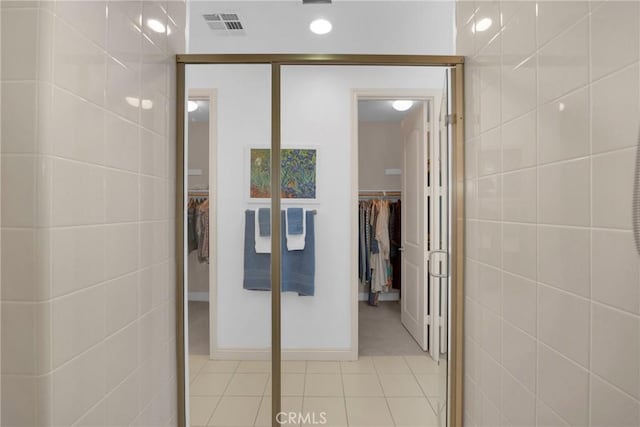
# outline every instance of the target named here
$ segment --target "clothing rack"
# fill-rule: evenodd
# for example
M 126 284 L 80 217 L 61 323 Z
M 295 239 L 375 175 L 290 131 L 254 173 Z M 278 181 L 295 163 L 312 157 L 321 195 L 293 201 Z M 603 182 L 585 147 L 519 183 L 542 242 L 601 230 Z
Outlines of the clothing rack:
M 209 191 L 207 190 L 188 190 L 188 195 L 190 198 L 199 197 L 208 197 L 209 195 Z
M 315 215 L 317 214 L 317 210 L 308 210 L 307 212 L 311 213 L 311 214 Z M 252 209 L 248 209 L 244 212 L 253 211 L 253 209 Z M 281 209 L 281 212 L 285 212 L 287 210 L 285 209 Z
M 378 198 L 391 199 L 397 199 L 401 198 L 402 192 L 398 190 L 390 190 L 388 191 L 384 190 L 380 191 L 363 191 L 365 190 L 359 192 L 359 198 L 362 199 Z

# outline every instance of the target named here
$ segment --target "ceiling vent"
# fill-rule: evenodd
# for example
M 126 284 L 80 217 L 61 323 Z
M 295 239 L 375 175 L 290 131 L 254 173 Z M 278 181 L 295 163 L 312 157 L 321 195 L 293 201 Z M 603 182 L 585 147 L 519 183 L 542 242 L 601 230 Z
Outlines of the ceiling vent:
M 303 4 L 329 4 L 333 1 L 329 0 L 303 0 Z
M 204 14 L 203 17 L 208 26 L 212 30 L 218 35 L 245 35 L 244 26 L 237 13 L 213 13 L 211 14 Z

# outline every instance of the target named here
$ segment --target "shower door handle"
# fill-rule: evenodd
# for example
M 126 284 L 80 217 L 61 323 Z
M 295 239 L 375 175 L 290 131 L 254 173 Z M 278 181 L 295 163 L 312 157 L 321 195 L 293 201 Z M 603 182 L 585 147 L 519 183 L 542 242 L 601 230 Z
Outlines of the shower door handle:
M 428 256 L 428 271 L 430 275 L 436 278 L 445 278 L 449 277 L 449 256 L 448 251 L 442 250 L 436 250 L 430 252 Z M 433 256 L 438 253 L 443 254 L 445 259 L 445 273 L 434 273 L 433 270 L 434 260 Z

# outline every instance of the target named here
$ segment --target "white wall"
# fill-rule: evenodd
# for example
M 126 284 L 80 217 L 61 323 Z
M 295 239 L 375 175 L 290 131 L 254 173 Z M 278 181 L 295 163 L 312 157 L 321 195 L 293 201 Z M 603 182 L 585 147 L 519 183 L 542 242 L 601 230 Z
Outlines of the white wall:
M 138 425 L 143 426 L 177 425 L 175 338 L 174 197 L 175 73 L 174 54 L 184 49 L 185 2 L 159 2 L 2 2 L 2 39 L 2 283 L 2 426 Z M 169 27 L 172 35 L 156 33 L 135 24 L 155 18 Z M 148 100 L 143 109 L 127 102 L 126 97 Z
M 402 153 L 403 143 L 400 122 L 358 122 L 358 133 L 359 145 L 358 149 L 359 177 L 359 189 L 372 191 L 381 190 L 399 190 L 401 186 L 401 175 L 385 175 L 385 169 L 402 169 Z
M 316 230 L 316 296 L 302 297 L 288 293 L 283 296 L 283 348 L 349 349 L 351 345 L 351 253 L 357 249 L 350 247 L 351 196 L 350 191 L 351 174 L 352 90 L 356 88 L 440 88 L 444 78 L 443 69 L 361 67 L 283 67 L 282 76 L 282 143 L 284 147 L 318 146 L 317 205 Z M 225 348 L 263 348 L 270 346 L 270 294 L 242 289 L 243 259 L 244 210 L 257 207 L 247 203 L 247 147 L 251 145 L 270 145 L 270 74 L 268 66 L 225 66 L 192 66 L 188 68 L 187 80 L 189 88 L 216 88 L 218 92 L 218 201 L 218 287 L 217 322 L 218 346 Z
M 457 4 L 458 53 L 468 56 L 466 82 L 466 137 L 467 238 L 465 322 L 465 426 L 510 425 L 640 426 L 640 261 L 634 248 L 631 229 L 631 196 L 640 110 L 640 4 L 636 2 L 463 2 Z M 472 26 L 484 18 L 491 18 L 494 25 L 485 32 L 471 32 Z

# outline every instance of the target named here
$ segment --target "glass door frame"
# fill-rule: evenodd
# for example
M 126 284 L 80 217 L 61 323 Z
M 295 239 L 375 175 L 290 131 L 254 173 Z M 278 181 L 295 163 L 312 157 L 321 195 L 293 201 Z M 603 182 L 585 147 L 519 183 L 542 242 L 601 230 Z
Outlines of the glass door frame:
M 463 427 L 463 370 L 464 232 L 464 56 L 418 55 L 301 54 L 181 54 L 176 56 L 176 76 L 177 80 L 176 105 L 176 200 L 175 212 L 176 312 L 176 339 L 178 426 L 186 427 L 186 388 L 188 384 L 185 374 L 187 355 L 187 344 L 185 340 L 185 283 L 184 279 L 185 217 L 185 137 L 187 94 L 185 74 L 187 65 L 244 64 L 266 64 L 271 66 L 271 212 L 279 212 L 281 208 L 280 186 L 281 148 L 281 67 L 293 65 L 406 66 L 429 66 L 451 67 L 451 94 L 452 106 L 450 154 L 451 239 L 450 243 L 451 269 L 449 348 L 447 413 L 450 427 Z M 271 239 L 271 304 L 272 426 L 279 426 L 274 416 L 281 410 L 281 334 L 280 239 Z M 274 236 L 280 235 L 280 215 L 272 215 L 271 229 Z

